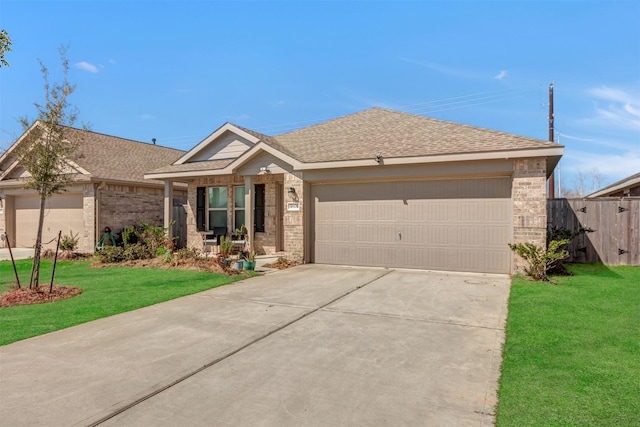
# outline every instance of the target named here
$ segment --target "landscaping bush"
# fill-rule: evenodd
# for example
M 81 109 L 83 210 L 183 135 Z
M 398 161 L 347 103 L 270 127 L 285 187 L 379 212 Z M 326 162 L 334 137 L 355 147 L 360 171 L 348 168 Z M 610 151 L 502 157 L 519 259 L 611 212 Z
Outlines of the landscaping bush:
M 131 226 L 133 227 L 127 227 L 123 229 L 121 233 L 120 232 L 121 236 L 122 243 L 125 247 L 129 245 L 138 243 L 139 235 L 138 231 L 135 227 Z
M 143 243 L 136 243 L 128 246 L 124 248 L 123 253 L 123 261 L 132 261 L 140 259 L 149 259 L 155 256 L 154 252 L 152 252 L 151 248 Z
M 79 240 L 79 232 L 78 234 L 77 232 L 75 236 L 71 230 L 70 233 L 71 234 L 62 236 L 60 242 L 60 249 L 64 251 L 73 251 L 77 248 Z
M 105 248 L 96 252 L 96 255 L 100 261 L 100 262 L 105 263 L 118 263 L 124 261 L 124 248 L 116 246 L 106 246 Z
M 558 267 L 568 256 L 568 252 L 566 248 L 569 242 L 568 238 L 567 239 L 553 240 L 548 242 L 547 248 L 543 248 L 532 243 L 526 242 L 527 243 L 509 244 L 509 247 L 528 263 L 529 267 L 525 267 L 525 273 L 537 281 L 549 281 L 548 276 L 549 271 Z
M 141 259 L 150 259 L 157 256 L 163 258 L 167 262 L 171 262 L 173 247 L 173 240 L 166 237 L 166 229 L 161 226 L 156 226 L 141 220 L 140 226 L 136 227 L 133 226 L 124 228 L 120 233 L 120 237 L 123 246 L 111 247 L 106 247 L 102 250 L 98 251 L 97 255 L 101 262 L 106 263 L 116 263 L 126 261 L 133 261 Z

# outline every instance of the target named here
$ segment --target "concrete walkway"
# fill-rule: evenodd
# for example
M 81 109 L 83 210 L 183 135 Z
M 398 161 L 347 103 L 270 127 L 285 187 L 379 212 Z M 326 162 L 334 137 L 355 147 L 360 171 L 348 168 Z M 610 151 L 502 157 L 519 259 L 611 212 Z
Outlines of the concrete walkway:
M 200 426 L 379 425 L 492 426 L 509 288 L 509 278 L 366 268 L 304 265 L 23 341 L 0 348 L 0 419 L 3 425 L 20 426 L 112 425 L 117 426 Z
M 11 251 L 15 260 L 31 258 L 34 256 L 34 248 L 12 248 Z M 11 260 L 11 255 L 8 248 L 0 248 L 0 261 L 7 260 Z

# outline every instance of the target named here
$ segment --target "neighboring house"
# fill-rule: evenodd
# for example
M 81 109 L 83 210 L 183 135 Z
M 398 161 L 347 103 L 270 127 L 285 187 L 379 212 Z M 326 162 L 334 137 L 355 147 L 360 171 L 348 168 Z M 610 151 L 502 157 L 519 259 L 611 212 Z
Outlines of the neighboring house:
M 588 195 L 587 198 L 608 197 L 623 197 L 640 196 L 640 173 L 637 173 Z
M 72 183 L 64 193 L 54 195 L 47 201 L 43 235 L 44 248 L 55 248 L 55 240 L 60 230 L 64 236 L 72 233 L 79 235 L 79 251 L 93 251 L 105 228 L 110 227 L 115 234 L 127 226 L 138 225 L 141 220 L 162 225 L 164 221 L 164 182 L 144 178 L 144 171 L 172 162 L 184 155 L 182 151 L 67 127 L 64 131 L 81 141 L 77 152 L 81 156 L 74 162 L 68 162 L 70 170 L 75 175 Z M 14 158 L 13 153 L 38 123 L 38 121 L 0 157 L 0 232 L 8 232 L 13 247 L 33 247 L 36 238 L 40 201 L 35 191 L 24 189 L 24 178 L 30 175 Z M 186 201 L 186 186 L 174 188 L 175 197 Z
M 510 273 L 519 267 L 507 243 L 528 241 L 544 245 L 546 237 L 546 180 L 563 154 L 563 147 L 550 142 L 378 108 L 367 110 L 281 135 L 267 136 L 227 122 L 172 164 L 146 173 L 145 178 L 188 184 L 187 222 L 187 245 L 202 248 L 202 235 L 216 229 L 232 231 L 244 224 L 248 225 L 250 246 L 262 253 L 283 253 L 306 262 L 494 273 Z M 170 211 L 165 210 L 165 225 L 171 220 Z M 164 197 L 171 199 L 170 185 Z

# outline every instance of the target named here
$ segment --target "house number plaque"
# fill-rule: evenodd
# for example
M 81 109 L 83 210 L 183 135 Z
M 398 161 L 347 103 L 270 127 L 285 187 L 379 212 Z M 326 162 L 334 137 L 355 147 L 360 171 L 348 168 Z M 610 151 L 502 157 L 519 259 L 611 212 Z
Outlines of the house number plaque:
M 299 202 L 287 202 L 287 211 L 298 211 L 300 210 L 300 206 Z

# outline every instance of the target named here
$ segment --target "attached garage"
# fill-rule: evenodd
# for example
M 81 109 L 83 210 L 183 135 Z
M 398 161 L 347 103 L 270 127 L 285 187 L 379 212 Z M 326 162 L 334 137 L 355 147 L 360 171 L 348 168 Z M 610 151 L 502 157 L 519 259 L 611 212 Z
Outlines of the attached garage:
M 84 228 L 83 217 L 83 201 L 82 194 L 58 194 L 47 200 L 44 222 L 43 237 L 43 248 L 54 248 L 59 231 L 62 231 L 62 235 L 68 235 L 72 232 L 79 237 L 79 244 L 83 244 L 82 237 Z M 38 224 L 40 199 L 34 195 L 25 195 L 23 196 L 15 196 L 14 200 L 15 214 L 15 234 L 17 247 L 33 247 L 35 243 Z
M 541 246 L 546 244 L 546 182 L 563 153 L 563 147 L 552 142 L 389 110 L 377 107 L 278 135 L 267 135 L 229 123 L 224 124 L 174 163 L 146 174 L 145 178 L 187 183 L 189 187 L 187 222 L 188 246 L 199 248 L 207 231 L 199 228 L 198 187 L 216 186 L 222 183 L 245 183 L 245 206 L 256 206 L 256 186 L 266 182 L 264 229 L 249 226 L 248 246 L 255 250 L 290 257 L 302 262 L 506 274 L 521 271 L 527 264 L 509 249 L 508 244 L 526 242 Z M 268 251 L 261 242 L 283 235 L 282 252 Z M 236 152 L 235 140 L 246 141 L 246 152 Z M 218 153 L 232 153 L 238 157 L 221 158 Z M 165 213 L 168 218 L 169 199 L 165 198 Z M 234 218 L 230 206 L 226 217 Z
M 493 273 L 510 273 L 512 256 L 508 247 L 512 234 L 511 176 L 491 178 L 386 182 L 368 182 L 312 185 L 313 239 L 314 262 L 319 263 Z

